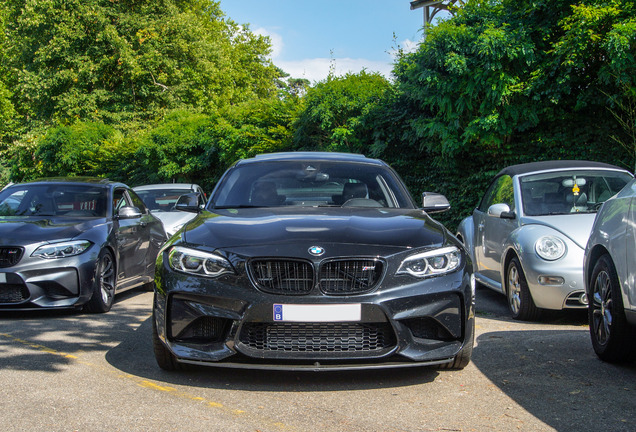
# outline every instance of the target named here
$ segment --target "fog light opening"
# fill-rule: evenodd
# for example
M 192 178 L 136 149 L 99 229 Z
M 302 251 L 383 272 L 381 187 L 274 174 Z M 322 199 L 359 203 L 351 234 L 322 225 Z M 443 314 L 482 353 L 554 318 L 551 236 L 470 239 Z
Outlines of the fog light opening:
M 589 303 L 588 297 L 586 293 L 582 293 L 579 298 L 579 300 L 582 304 L 586 305 L 590 304 Z

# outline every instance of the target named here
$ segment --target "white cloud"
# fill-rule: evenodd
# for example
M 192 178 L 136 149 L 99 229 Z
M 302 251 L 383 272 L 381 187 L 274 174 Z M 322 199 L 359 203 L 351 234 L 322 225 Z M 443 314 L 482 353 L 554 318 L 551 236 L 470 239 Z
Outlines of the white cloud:
M 265 36 L 269 37 L 271 44 L 272 51 L 270 55 L 271 59 L 275 59 L 280 56 L 283 50 L 284 46 L 283 37 L 279 34 L 268 30 L 264 28 L 258 28 L 252 31 L 254 33 L 261 36 Z
M 334 76 L 342 76 L 348 73 L 360 73 L 363 69 L 369 72 L 377 72 L 390 79 L 393 66 L 391 58 L 386 61 L 375 61 L 364 59 L 338 58 L 334 59 L 328 58 L 317 58 L 297 60 L 281 60 L 285 44 L 281 35 L 268 29 L 262 28 L 252 30 L 253 33 L 270 38 L 272 50 L 270 58 L 274 63 L 293 78 L 304 78 L 309 80 L 312 84 L 319 81 L 325 80 L 329 75 L 332 68 Z M 407 40 L 403 44 L 408 45 L 410 50 L 412 45 L 417 44 Z
M 293 78 L 303 78 L 307 79 L 312 83 L 324 80 L 328 77 L 332 68 L 334 76 L 342 76 L 348 73 L 360 73 L 363 69 L 370 73 L 377 72 L 390 79 L 393 64 L 389 61 L 374 61 L 363 59 L 340 58 L 335 59 L 325 58 L 315 58 L 295 61 L 288 61 L 274 60 L 274 63 Z

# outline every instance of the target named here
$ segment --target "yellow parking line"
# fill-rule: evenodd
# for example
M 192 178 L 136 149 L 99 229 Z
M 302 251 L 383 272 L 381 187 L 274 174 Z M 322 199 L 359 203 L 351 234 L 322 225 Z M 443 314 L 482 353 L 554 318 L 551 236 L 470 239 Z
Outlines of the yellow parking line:
M 123 374 L 116 370 L 110 369 L 100 365 L 81 360 L 79 357 L 66 353 L 55 350 L 46 346 L 15 337 L 7 333 L 0 333 L 0 336 L 41 352 L 74 360 L 81 364 L 133 382 L 140 387 L 172 395 L 174 397 L 199 402 L 211 408 L 214 408 L 233 415 L 238 416 L 246 413 L 246 411 L 227 407 L 218 402 L 212 401 L 202 397 L 179 391 L 175 388 L 163 385 L 129 374 Z M 279 422 L 271 421 L 266 421 L 259 417 L 259 421 L 269 425 L 271 427 L 285 431 L 293 431 L 297 429 Z

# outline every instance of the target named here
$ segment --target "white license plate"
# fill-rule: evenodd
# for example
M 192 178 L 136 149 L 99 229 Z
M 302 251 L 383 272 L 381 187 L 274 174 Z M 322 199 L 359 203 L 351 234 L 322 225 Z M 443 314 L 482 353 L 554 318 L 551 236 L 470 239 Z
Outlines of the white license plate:
M 361 320 L 361 304 L 334 304 L 326 305 L 304 304 L 273 304 L 273 317 L 274 321 L 296 322 L 348 322 Z
M 7 282 L 6 275 L 5 273 L 0 273 L 0 283 L 5 283 Z

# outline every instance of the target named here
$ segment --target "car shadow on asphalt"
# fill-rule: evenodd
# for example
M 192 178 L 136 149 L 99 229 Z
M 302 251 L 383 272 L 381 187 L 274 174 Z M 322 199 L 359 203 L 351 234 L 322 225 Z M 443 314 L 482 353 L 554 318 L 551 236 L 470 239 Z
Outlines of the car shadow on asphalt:
M 559 431 L 592 430 L 633 431 L 636 415 L 634 393 L 636 389 L 636 363 L 613 365 L 600 361 L 592 349 L 588 330 L 559 330 L 552 329 L 499 331 L 483 333 L 477 338 L 477 346 L 473 354 L 472 362 L 487 378 L 513 401 L 510 405 L 500 407 L 501 414 L 515 418 L 515 411 L 520 407 L 553 428 Z
M 321 371 L 317 372 L 303 371 L 270 371 L 199 366 L 188 366 L 186 370 L 170 372 L 161 370 L 155 362 L 152 345 L 152 319 L 147 319 L 124 339 L 118 346 L 108 351 L 106 358 L 109 364 L 125 373 L 151 380 L 155 380 L 167 383 L 205 388 L 232 389 L 247 391 L 283 392 L 306 391 L 347 391 L 359 389 L 389 388 L 422 384 L 434 381 L 441 371 L 430 367 L 420 367 L 350 371 Z
M 55 372 L 64 370 L 80 356 L 94 352 L 105 351 L 127 337 L 132 327 L 138 325 L 140 319 L 147 319 L 151 312 L 144 302 L 132 307 L 129 300 L 148 293 L 140 289 L 133 289 L 117 295 L 113 307 L 109 313 L 101 314 L 92 314 L 73 309 L 57 310 L 0 311 L 0 355 L 3 368 L 10 370 Z M 8 346 L 21 348 L 21 354 L 14 354 L 15 350 Z M 126 302 L 126 306 L 117 306 Z

